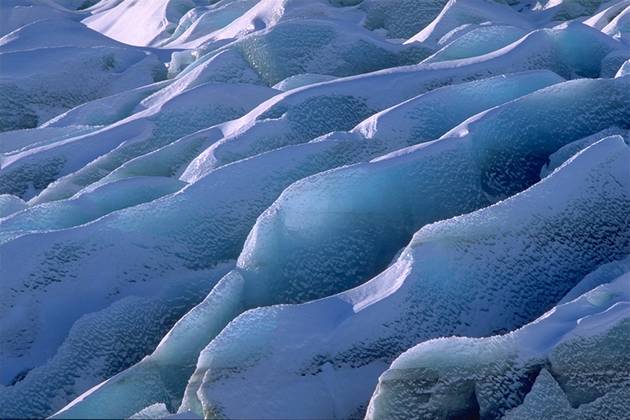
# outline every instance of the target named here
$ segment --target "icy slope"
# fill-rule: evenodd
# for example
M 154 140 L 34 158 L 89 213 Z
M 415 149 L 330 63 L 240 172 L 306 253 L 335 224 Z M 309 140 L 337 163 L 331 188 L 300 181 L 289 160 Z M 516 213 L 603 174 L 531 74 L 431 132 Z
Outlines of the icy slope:
M 273 89 L 252 85 L 221 84 L 209 82 L 192 87 L 171 98 L 167 97 L 147 109 L 92 133 L 49 145 L 34 148 L 7 156 L 4 166 L 0 172 L 0 179 L 8 192 L 25 197 L 29 192 L 28 182 L 33 179 L 41 180 L 30 189 L 42 193 L 33 201 L 37 203 L 70 197 L 84 187 L 98 180 L 112 170 L 135 157 L 152 151 L 192 132 L 240 116 L 262 101 L 277 93 Z M 47 184 L 56 180 L 54 184 Z
M 85 19 L 84 23 L 89 27 L 119 41 L 132 45 L 146 45 L 155 44 L 158 40 L 174 30 L 175 24 L 195 4 L 193 0 L 155 0 L 153 1 L 121 1 L 114 7 L 102 11 L 98 11 Z
M 0 90 L 2 97 L 0 108 L 0 131 L 35 127 L 50 118 L 68 109 L 87 101 L 160 80 L 165 77 L 165 68 L 156 56 L 150 53 L 131 48 L 103 47 L 86 48 L 76 47 L 56 47 L 0 53 Z M 58 60 L 60 56 L 64 57 L 63 63 Z
M 237 318 L 202 352 L 182 406 L 210 415 L 247 418 L 354 416 L 366 404 L 374 382 L 389 360 L 406 349 L 412 342 L 452 334 L 483 335 L 515 328 L 536 317 L 600 264 L 623 256 L 629 250 L 630 238 L 623 209 L 629 205 L 629 149 L 619 137 L 611 137 L 592 146 L 544 181 L 521 194 L 484 210 L 429 226 L 418 233 L 395 264 L 366 284 L 343 294 L 299 306 L 279 306 L 253 310 Z M 254 389 L 256 397 L 245 402 L 236 396 L 243 387 Z M 603 240 L 584 240 L 598 237 Z
M 0 417 L 45 417 L 106 418 L 186 416 L 356 418 L 364 415 L 378 378 L 403 351 L 442 335 L 490 336 L 509 332 L 619 276 L 627 261 L 605 264 L 628 254 L 628 224 L 630 103 L 628 1 L 355 0 L 3 0 L 0 11 Z M 575 399 L 548 364 L 489 404 L 486 413 L 527 417 L 539 412 L 581 416 Z M 562 340 L 555 331 L 530 334 L 551 344 Z M 591 381 L 603 390 L 615 384 L 613 376 Z M 616 344 L 604 340 L 597 351 L 614 353 Z M 458 410 L 461 405 L 450 399 L 437 410 Z M 604 413 L 614 418 L 621 407 L 611 406 Z M 588 357 L 587 350 L 577 347 L 574 357 Z
M 490 104 L 503 101 L 526 90 L 535 89 L 543 84 L 559 81 L 559 77 L 547 72 L 532 72 L 505 77 L 500 80 L 492 79 L 441 88 L 370 118 L 369 125 L 382 128 L 373 130 L 379 134 L 362 140 L 354 136 L 333 135 L 315 142 L 283 149 L 258 156 L 250 160 L 282 161 L 288 155 L 303 155 L 332 167 L 341 162 L 368 156 L 404 145 L 444 132 L 457 121 Z M 176 402 L 183 392 L 183 385 L 192 372 L 198 353 L 220 330 L 232 318 L 252 303 L 243 301 L 243 289 L 240 285 L 241 274 L 234 273 L 229 276 L 196 308 L 179 322 L 151 356 L 127 372 L 122 373 L 91 394 L 84 404 L 91 405 L 93 400 L 100 401 L 121 389 L 136 396 L 127 403 L 108 407 L 107 414 L 113 417 L 127 416 L 156 401 L 168 394 Z M 475 104 L 464 102 L 453 108 L 452 120 L 423 119 L 418 121 L 416 117 L 431 108 L 442 98 L 454 95 L 462 98 L 485 90 L 491 84 L 496 87 L 495 94 L 487 98 L 488 102 Z M 398 121 L 399 127 L 411 127 L 415 136 L 404 137 L 402 132 L 396 137 L 388 135 L 385 129 L 392 121 Z M 293 299 L 304 300 L 306 296 L 295 288 L 286 288 L 281 299 L 290 299 L 291 292 L 295 292 Z M 331 160 L 325 152 L 330 146 L 338 152 L 343 151 L 344 157 Z M 154 387 L 147 388 L 145 383 L 150 376 Z M 200 327 L 207 332 L 203 335 L 195 333 Z M 178 345 L 183 339 L 188 343 L 185 347 Z M 237 279 L 238 287 L 233 287 L 233 279 Z M 322 293 L 317 288 L 312 293 Z M 210 178 L 220 170 L 209 174 Z M 266 304 L 273 302 L 266 299 Z M 433 111 L 438 115 L 439 109 Z
M 366 417 L 370 419 L 423 417 L 438 418 L 459 415 L 494 417 L 505 415 L 505 419 L 620 418 L 630 410 L 630 377 L 628 353 L 622 350 L 630 345 L 630 275 L 626 273 L 609 283 L 596 287 L 575 299 L 557 306 L 537 320 L 508 335 L 478 339 L 454 338 L 431 340 L 411 349 L 396 359 L 390 368 L 381 376 Z M 504 389 L 511 391 L 507 396 Z M 627 258 L 624 264 L 628 268 Z
M 189 347 L 199 339 L 195 333 L 196 330 L 215 331 L 223 326 L 217 323 L 239 310 L 242 304 L 235 300 L 242 291 L 244 284 L 240 274 L 236 273 L 226 277 L 201 306 L 193 311 L 182 320 L 181 325 L 173 330 L 151 358 L 119 379 L 115 378 L 88 396 L 83 397 L 81 401 L 66 414 L 73 416 L 80 416 L 95 410 L 113 416 L 119 416 L 123 413 L 128 413 L 138 408 L 137 404 L 145 398 L 156 398 L 151 392 L 162 389 L 162 385 L 153 390 L 147 388 L 146 382 L 154 384 L 159 380 L 160 365 L 171 367 L 181 363 L 182 352 L 187 352 Z M 118 407 L 111 407 L 108 402 L 114 396 L 121 392 L 131 391 L 135 398 L 127 399 Z M 624 151 L 624 146 L 619 146 L 624 154 L 617 159 L 620 180 L 627 179 L 628 171 L 625 166 L 627 155 Z M 620 243 L 622 249 L 627 248 L 627 238 Z M 366 299 L 373 294 L 366 286 Z M 619 190 L 623 194 L 627 194 L 627 185 Z M 177 376 L 175 372 L 168 370 L 169 377 Z M 218 304 L 225 309 L 216 309 Z M 355 325 L 357 331 L 364 330 Z M 373 327 L 363 331 L 372 331 Z M 203 376 L 204 369 L 198 376 Z M 354 329 L 349 325 L 349 331 Z M 278 344 L 279 348 L 284 345 Z M 394 310 L 392 317 L 396 314 Z

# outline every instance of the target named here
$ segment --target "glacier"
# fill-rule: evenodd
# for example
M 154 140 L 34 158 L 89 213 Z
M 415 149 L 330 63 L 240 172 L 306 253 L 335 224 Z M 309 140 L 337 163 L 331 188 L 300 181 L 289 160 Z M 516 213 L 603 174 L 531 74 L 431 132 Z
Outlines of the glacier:
M 526 322 L 548 305 L 545 300 L 553 300 L 567 292 L 575 282 L 600 264 L 623 257 L 627 252 L 630 238 L 624 226 L 624 210 L 628 205 L 628 184 L 615 184 L 609 198 L 600 197 L 612 208 L 599 207 L 598 224 L 586 217 L 593 203 L 583 200 L 583 191 L 573 190 L 553 200 L 545 188 L 553 188 L 554 180 L 552 175 L 536 186 L 501 203 L 459 218 L 427 226 L 415 235 L 408 250 L 404 250 L 396 263 L 364 285 L 345 293 L 301 306 L 277 306 L 247 312 L 232 322 L 202 352 L 184 398 L 183 408 L 202 409 L 211 416 L 244 417 L 278 417 L 280 412 L 302 418 L 341 416 L 352 417 L 367 400 L 366 392 L 389 357 L 409 347 L 411 342 L 446 335 L 474 334 L 481 335 L 514 328 Z M 605 175 L 579 171 L 593 182 L 611 177 L 618 180 L 628 179 L 628 148 L 618 136 L 592 146 L 599 159 L 589 160 L 587 150 L 572 165 L 594 165 L 593 171 L 604 170 Z M 589 249 L 588 241 L 580 241 L 564 246 L 562 232 L 580 230 L 585 236 L 590 228 L 609 232 L 610 251 L 600 250 L 601 240 Z M 531 206 L 517 204 L 538 194 L 546 197 L 543 211 L 552 213 L 545 219 Z M 246 404 L 235 395 L 233 388 L 254 387 L 259 398 Z M 576 178 L 569 164 L 554 173 L 557 183 Z M 540 240 L 540 246 L 554 251 L 539 255 L 529 244 Z M 506 242 L 514 253 L 493 253 L 494 248 L 506 248 Z M 537 288 L 529 288 L 529 278 L 536 278 Z M 529 206 L 528 218 L 516 214 Z M 281 364 L 283 373 L 269 374 Z M 591 184 L 582 183 L 583 188 L 600 189 Z M 478 284 L 486 285 L 480 297 Z M 323 396 L 313 402 L 312 394 Z M 465 226 L 463 233 L 454 224 Z
M 630 300 L 630 1 L 626 0 L 175 0 L 3 0 L 0 4 L 0 418 L 217 418 L 260 419 L 341 418 L 622 419 L 630 412 L 629 330 Z
M 628 345 L 630 276 L 626 273 L 618 278 L 596 287 L 573 300 L 559 305 L 535 321 L 508 335 L 483 338 L 445 338 L 428 341 L 403 353 L 381 377 L 368 409 L 367 418 L 384 418 L 437 417 L 446 413 L 453 416 L 470 414 L 477 410 L 484 416 L 504 415 L 506 419 L 545 418 L 593 418 L 598 416 L 621 419 L 630 407 L 627 398 L 630 394 L 627 355 L 622 349 Z M 596 380 L 598 376 L 609 375 L 608 371 L 613 371 L 607 384 Z M 513 391 L 506 396 L 505 389 Z

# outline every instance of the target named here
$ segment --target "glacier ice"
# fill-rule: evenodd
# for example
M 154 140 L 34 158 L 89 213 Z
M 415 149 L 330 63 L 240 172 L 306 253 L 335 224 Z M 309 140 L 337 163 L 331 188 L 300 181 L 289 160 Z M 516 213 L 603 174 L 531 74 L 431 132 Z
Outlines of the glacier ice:
M 67 19 L 75 16 L 73 12 L 52 1 L 48 1 L 44 2 L 35 0 L 4 0 L 0 6 L 0 36 L 3 36 L 14 31 L 24 26 L 40 20 L 55 18 Z
M 473 28 L 453 40 L 449 42 L 436 52 L 422 61 L 425 63 L 451 60 L 462 59 L 485 54 L 497 50 L 510 44 L 525 36 L 527 32 L 525 30 L 515 26 L 501 25 L 480 25 L 479 27 Z
M 337 133 L 314 142 L 281 149 L 261 155 L 250 160 L 282 161 L 289 155 L 304 155 L 313 160 L 320 160 L 327 154 L 322 152 L 334 146 L 337 158 L 320 163 L 332 167 L 343 162 L 349 163 L 359 157 L 394 149 L 404 145 L 443 133 L 460 121 L 486 107 L 506 101 L 541 87 L 561 81 L 559 77 L 550 72 L 536 71 L 495 78 L 444 87 L 423 95 L 371 117 L 368 121 L 377 135 L 371 134 L 363 141 L 353 136 L 346 138 Z M 243 301 L 244 282 L 242 274 L 233 272 L 222 280 L 205 300 L 179 321 L 159 345 L 155 352 L 137 365 L 117 376 L 83 398 L 80 407 L 72 410 L 89 410 L 96 405 L 103 412 L 112 417 L 124 417 L 168 395 L 167 401 L 177 401 L 181 396 L 181 381 L 186 379 L 192 372 L 197 354 L 228 322 L 251 304 Z M 418 120 L 417 116 L 427 114 L 440 100 L 450 96 L 466 97 L 486 90 L 490 84 L 496 88 L 494 94 L 481 102 L 462 101 L 452 108 L 450 119 L 438 120 L 439 108 L 434 110 L 435 119 L 427 118 Z M 110 405 L 105 412 L 102 403 L 121 392 L 135 395 L 124 404 Z M 402 131 L 393 136 L 389 131 L 396 122 L 399 127 L 407 127 L 407 138 Z M 147 376 L 154 385 L 150 388 L 145 386 Z M 185 347 L 180 346 L 181 341 L 188 343 Z
M 630 151 L 620 137 L 609 137 L 583 151 L 557 171 L 529 190 L 483 210 L 428 226 L 419 231 L 395 263 L 381 274 L 362 286 L 341 294 L 302 305 L 280 305 L 248 311 L 231 322 L 201 353 L 181 408 L 194 410 L 207 416 L 254 417 L 353 417 L 364 408 L 375 381 L 391 360 L 415 342 L 450 334 L 479 336 L 510 330 L 534 319 L 600 264 L 626 256 L 630 242 L 623 209 L 628 206 L 630 176 L 627 161 Z M 245 388 L 256 390 L 245 402 L 236 390 Z M 606 241 L 585 240 L 597 234 Z M 553 193 L 559 185 L 563 185 L 561 194 Z
M 82 225 L 114 211 L 120 209 L 151 201 L 162 196 L 176 192 L 188 184 L 172 178 L 152 176 L 154 177 L 131 177 L 95 188 L 91 191 L 86 190 L 67 200 L 56 201 L 33 206 L 3 221 L 0 227 L 0 244 L 9 240 L 28 233 L 56 230 Z
M 242 267 L 239 271 L 229 276 L 222 280 L 222 286 L 217 292 L 213 292 L 200 307 L 192 312 L 180 322 L 183 331 L 190 331 L 185 334 L 194 334 L 195 329 L 195 325 L 204 325 L 209 324 L 203 329 L 210 332 L 215 331 L 215 333 L 222 328 L 222 324 L 216 325 L 216 317 L 224 317 L 226 312 L 234 314 L 240 312 L 242 306 L 246 301 L 239 295 L 258 300 L 248 303 L 246 307 L 251 305 L 272 303 L 283 297 L 277 293 L 278 290 L 285 294 L 285 299 L 297 299 L 302 300 L 315 297 L 312 293 L 319 293 L 324 286 L 316 288 L 312 288 L 312 283 L 294 282 L 295 276 L 300 274 L 300 266 L 295 266 L 295 271 L 284 272 L 281 276 L 286 276 L 287 279 L 292 281 L 285 286 L 279 282 L 278 273 L 283 273 L 269 270 L 278 270 L 273 266 L 277 266 L 280 261 L 276 260 L 278 255 L 282 255 L 282 258 L 287 261 L 287 268 L 291 268 L 295 265 L 290 258 L 295 258 L 294 262 L 300 261 L 299 256 L 300 255 L 299 248 L 295 248 L 295 245 L 289 245 L 281 251 L 276 251 L 273 253 L 274 248 L 269 249 L 269 241 L 266 240 L 270 235 L 252 233 L 250 240 L 251 244 L 256 246 L 260 250 L 253 249 L 246 247 L 244 252 L 240 259 L 239 263 Z M 529 102 L 537 107 L 542 102 L 539 98 L 545 95 L 563 97 L 557 92 L 574 92 L 561 84 L 556 88 L 552 87 L 547 89 L 549 92 L 544 90 L 539 93 L 530 95 L 534 97 L 525 97 L 521 100 L 524 104 L 510 102 L 504 107 L 512 108 L 511 112 L 502 113 L 500 107 L 495 112 L 493 117 L 492 113 L 485 117 L 489 120 L 485 125 L 489 127 L 502 126 L 498 121 L 503 121 L 507 122 L 512 120 L 514 115 L 523 115 L 523 107 L 527 107 Z M 69 412 L 77 414 L 76 410 L 84 409 L 89 411 L 95 407 L 101 407 L 100 410 L 104 410 L 101 405 L 103 400 L 107 401 L 109 391 L 116 392 L 117 379 L 113 379 L 111 384 L 105 384 L 104 389 L 100 394 L 98 389 L 88 397 L 84 398 L 81 404 Z M 418 160 L 418 168 L 423 168 L 428 173 L 435 172 L 432 166 L 426 167 L 426 162 L 436 162 L 435 160 L 442 148 L 438 148 L 443 140 L 429 146 L 413 152 L 419 156 L 427 155 L 427 159 Z M 572 136 L 580 137 L 581 134 L 565 132 L 566 127 L 558 126 L 559 121 L 564 120 L 556 114 L 555 118 L 550 118 L 547 130 L 552 130 L 548 132 L 549 139 L 557 136 L 559 131 L 564 133 L 566 139 Z M 601 91 L 603 86 L 605 81 L 598 81 L 596 82 L 590 82 L 593 89 L 585 89 L 583 97 L 585 101 L 583 110 L 589 107 L 585 105 L 590 101 L 598 101 L 595 91 L 600 91 L 607 97 L 611 97 L 610 92 Z M 356 182 L 362 185 L 368 185 L 366 181 L 359 178 L 355 180 L 358 175 L 348 176 L 337 176 L 335 183 L 331 182 L 333 178 L 327 174 L 323 174 L 320 184 L 324 186 L 333 185 L 347 179 L 351 182 Z M 142 386 L 142 376 L 147 370 L 143 367 L 139 367 L 135 369 L 141 372 L 131 372 L 127 375 L 121 376 L 121 382 L 125 389 L 132 380 L 137 381 L 136 387 Z M 256 264 L 248 260 L 254 258 L 250 255 L 253 251 L 255 256 L 257 252 L 262 258 L 266 255 L 277 255 L 272 259 L 259 265 L 265 268 L 264 272 L 256 268 Z M 340 189 L 340 194 L 329 200 L 321 201 L 322 205 L 330 205 L 331 202 L 340 205 L 345 201 L 338 200 L 350 191 L 361 191 L 348 188 L 344 189 Z M 314 242 L 314 244 L 310 249 L 309 254 L 312 259 L 316 255 L 311 252 L 316 252 L 318 248 L 324 250 L 332 251 L 329 248 L 331 243 L 335 246 L 335 239 L 330 238 L 330 243 L 325 245 L 320 242 Z M 269 279 L 273 279 L 274 286 L 276 293 L 272 291 L 262 293 L 261 286 L 265 286 L 265 281 L 263 275 L 268 276 Z M 247 293 L 246 289 L 242 291 L 243 275 L 252 276 L 252 281 L 249 286 L 253 290 Z M 397 159 L 401 161 L 401 165 L 400 173 L 409 173 L 408 166 L 404 166 L 405 161 L 410 161 L 410 159 L 403 155 Z M 167 337 L 165 343 L 168 343 L 168 346 L 176 346 L 177 340 Z M 505 129 L 505 132 L 513 136 L 517 136 L 520 134 L 510 129 L 508 124 Z M 300 200 L 293 200 L 286 199 L 282 201 L 290 203 L 295 201 L 298 206 L 296 210 L 300 208 L 298 204 L 307 198 L 300 198 Z M 619 123 L 623 123 L 628 117 L 623 113 L 627 111 L 621 111 Z M 312 275 L 316 272 L 311 270 L 307 271 L 303 271 L 307 273 L 309 282 L 313 281 Z M 444 153 L 444 159 L 453 161 L 453 155 L 448 153 Z M 462 174 L 462 179 L 469 180 L 473 180 L 477 177 Z M 550 114 L 549 110 L 543 109 L 538 109 L 539 115 Z M 526 148 L 522 150 L 528 158 L 531 158 L 531 150 Z M 333 209 L 329 209 L 331 215 L 342 215 L 346 213 L 338 212 Z M 231 297 L 235 292 L 236 302 L 233 298 L 225 299 L 225 293 L 230 293 Z M 382 165 L 384 168 L 393 167 L 386 159 Z M 311 232 L 315 232 L 315 227 L 311 228 L 307 225 L 303 225 L 300 229 L 311 229 Z M 568 95 L 564 101 L 573 102 L 576 98 Z M 273 223 L 269 223 L 269 229 L 277 230 L 277 226 Z M 303 237 L 305 241 L 311 236 L 305 231 L 305 234 L 297 237 Z M 541 166 L 546 160 L 546 154 L 538 161 Z M 304 216 L 296 214 L 295 220 L 305 220 Z M 593 116 L 589 117 L 585 117 L 584 121 L 594 122 Z M 327 265 L 322 263 L 317 270 L 321 272 Z M 627 90 L 620 84 L 618 92 L 624 92 Z M 431 150 L 432 147 L 438 150 L 430 155 L 427 150 Z M 259 236 L 266 239 L 264 242 L 257 241 L 256 238 Z M 174 335 L 179 334 L 177 327 L 170 333 Z M 268 213 L 267 217 L 275 215 L 277 211 L 273 211 Z M 333 230 L 330 232 L 320 235 L 320 237 L 326 238 Z M 203 337 L 198 337 L 194 340 L 203 343 Z M 378 167 L 381 163 L 377 161 L 370 165 Z M 585 127 L 588 130 L 596 129 L 597 123 L 589 128 Z M 389 252 L 395 253 L 398 249 L 394 246 Z M 510 141 L 505 141 L 506 146 L 514 142 L 514 138 Z M 523 140 L 530 138 L 525 134 L 521 133 Z M 321 223 L 318 229 L 325 227 L 328 223 Z M 605 126 L 611 122 L 602 121 L 602 126 Z M 569 85 L 577 83 L 581 84 L 585 82 L 568 82 Z M 353 230 L 351 224 L 347 228 L 351 233 Z M 386 264 L 389 258 L 385 258 L 381 264 Z M 513 161 L 514 165 L 520 166 L 519 161 Z M 322 261 L 325 261 L 326 254 L 322 253 Z M 340 229 L 343 225 L 336 224 L 336 229 Z M 113 411 L 114 416 L 121 414 L 117 411 Z M 455 144 L 459 139 L 455 138 L 451 140 Z M 404 246 L 404 240 L 400 240 L 400 246 Z M 337 265 L 330 265 L 331 269 L 336 269 Z M 343 173 L 354 168 L 351 167 L 346 170 L 341 170 Z M 326 275 L 322 274 L 321 279 L 327 279 Z M 557 103 L 553 106 L 559 106 L 558 110 L 563 108 Z M 470 133 L 475 133 L 475 129 L 469 129 Z M 349 213 L 352 218 L 356 220 L 356 216 Z M 400 179 L 396 179 L 396 184 L 400 184 Z M 395 224 L 396 218 L 392 216 L 392 220 Z M 452 189 L 447 189 L 448 193 L 452 193 Z M 298 226 L 292 225 L 292 231 Z M 316 213 L 317 208 L 310 208 Z M 254 232 L 261 229 L 261 227 L 257 227 Z M 230 292 L 225 292 L 231 288 L 234 290 Z M 189 338 L 185 342 L 190 342 L 193 340 Z M 478 124 L 483 127 L 482 120 Z M 378 243 L 378 239 L 375 240 L 371 239 L 370 240 Z M 362 240 L 357 240 L 358 244 L 362 243 Z M 346 283 L 344 288 L 351 286 Z M 262 226 L 268 223 L 262 219 L 264 224 Z M 435 163 L 439 168 L 440 163 Z M 384 221 L 379 220 L 379 225 Z M 479 138 L 485 138 L 481 134 Z M 283 217 L 283 223 L 287 219 Z M 310 220 L 318 220 L 311 217 Z M 538 175 L 531 173 L 534 177 Z M 396 160 L 396 155 L 392 157 Z M 364 200 L 363 205 L 367 204 Z M 354 274 L 350 271 L 349 275 Z M 137 398 L 141 401 L 142 397 Z M 449 89 L 455 89 L 455 86 Z M 502 114 L 504 117 L 498 117 Z M 343 229 L 339 232 L 345 232 Z M 310 242 L 304 242 L 305 245 Z M 249 284 L 244 283 L 246 287 Z M 380 202 L 374 201 L 375 204 Z M 358 256 L 362 256 L 359 252 Z M 363 254 L 363 258 L 367 258 Z M 251 271 L 251 275 L 247 273 Z M 566 103 L 562 102 L 563 106 Z M 313 143 L 318 144 L 323 142 Z M 540 144 L 545 144 L 545 141 Z M 446 148 L 447 152 L 450 149 Z M 498 156 L 501 156 L 500 151 Z M 382 213 L 387 215 L 387 212 Z M 270 297 L 265 298 L 265 295 Z M 200 324 L 201 321 L 205 324 Z M 83 411 L 78 411 L 79 414 Z M 363 264 L 356 264 L 360 266 Z M 537 117 L 531 117 L 537 119 Z M 456 162 L 460 162 L 458 159 Z M 347 259 L 347 253 L 345 254 Z M 209 338 L 213 336 L 211 334 Z M 135 403 L 133 401 L 129 403 Z M 295 255 L 295 257 L 290 256 Z M 273 241 L 277 242 L 278 240 Z
M 26 369 L 40 367 L 41 375 L 63 381 L 69 390 L 77 389 L 73 377 L 87 375 L 103 380 L 112 369 L 125 367 L 123 362 L 95 372 L 89 365 L 100 358 L 100 342 L 86 339 L 81 329 L 74 333 L 69 328 L 89 313 L 102 310 L 113 325 L 108 328 L 154 344 L 164 331 L 156 328 L 146 329 L 146 335 L 126 331 L 128 324 L 143 313 L 140 308 L 153 306 L 156 296 L 166 295 L 189 309 L 200 295 L 187 293 L 183 286 L 191 276 L 202 279 L 205 287 L 211 286 L 221 277 L 220 270 L 237 257 L 246 236 L 258 215 L 293 181 L 344 161 L 354 155 L 352 144 L 321 142 L 301 155 L 290 150 L 226 166 L 178 192 L 147 203 L 113 212 L 92 222 L 69 229 L 45 231 L 24 235 L 0 245 L 3 267 L 9 273 L 0 284 L 1 292 L 0 347 L 1 363 L 11 368 L 3 370 L 3 381 L 7 381 Z M 60 398 L 58 389 L 42 394 L 41 387 L 48 382 L 30 376 L 13 387 L 10 394 L 0 393 L 1 401 L 15 400 L 17 395 L 27 396 L 42 410 L 59 409 L 53 405 Z M 94 345 L 82 344 L 85 363 L 59 364 L 46 361 L 73 339 Z M 118 302 L 132 297 L 144 297 L 146 301 L 135 302 L 136 313 L 119 314 Z M 170 326 L 166 315 L 155 315 L 155 319 L 161 329 Z M 158 305 L 158 311 L 171 311 L 173 305 Z M 21 310 L 30 307 L 30 316 L 23 318 Z M 41 416 L 43 411 L 28 411 L 28 416 Z M 4 255 L 19 255 L 21 258 L 5 259 Z M 30 331 L 28 335 L 16 335 L 22 329 Z M 60 206 L 68 207 L 73 203 L 60 201 Z M 121 340 L 119 345 L 123 348 L 128 339 Z M 124 359 L 130 364 L 138 360 Z M 68 308 L 60 313 L 58 307 Z M 118 262 L 110 266 L 112 258 Z
M 405 42 L 410 43 L 417 42 L 432 45 L 438 45 L 443 37 L 465 24 L 468 25 L 481 24 L 485 22 L 491 22 L 495 24 L 515 26 L 516 28 L 531 29 L 531 24 L 507 5 L 492 1 L 486 0 L 450 0 L 435 19 L 421 31 Z
M 244 85 L 239 86 L 208 82 L 190 88 L 173 97 L 166 97 L 146 109 L 96 131 L 55 143 L 14 153 L 6 157 L 0 173 L 0 191 L 22 196 L 29 199 L 41 192 L 34 201 L 38 203 L 70 197 L 88 184 L 96 181 L 128 160 L 156 149 L 192 132 L 239 116 L 277 91 L 261 86 Z M 161 89 L 142 101 L 146 102 L 161 92 Z M 232 94 L 237 90 L 241 90 L 239 95 Z M 206 97 L 212 98 L 199 104 Z
M 543 178 L 547 176 L 578 152 L 606 137 L 613 135 L 622 135 L 625 139 L 626 143 L 628 143 L 628 135 L 630 134 L 627 130 L 615 128 L 608 128 L 597 133 L 588 136 L 565 145 L 549 156 L 547 163 L 543 166 L 540 173 L 540 177 Z
M 597 77 L 600 72 L 602 59 L 612 51 L 623 49 L 622 45 L 588 26 L 577 23 L 557 28 L 534 31 L 523 38 L 499 50 L 461 62 L 457 60 L 441 63 L 423 64 L 376 72 L 356 77 L 339 79 L 280 94 L 261 104 L 239 120 L 230 125 L 224 138 L 211 146 L 195 160 L 181 178 L 189 182 L 210 170 L 227 163 L 290 144 L 305 142 L 333 130 L 346 130 L 372 114 L 416 95 L 443 85 L 506 73 L 547 68 L 564 77 L 582 76 Z
M 618 71 L 615 75 L 615 77 L 622 77 L 630 74 L 630 58 L 628 61 L 624 62 L 624 64 L 620 67 Z
M 438 15 L 447 2 L 447 0 L 400 0 L 393 2 L 385 2 L 378 0 L 364 0 L 359 3 L 359 7 L 366 12 L 364 24 L 367 28 L 374 30 L 381 30 L 385 31 L 388 37 L 405 39 L 410 37 L 427 25 Z M 334 0 L 340 2 L 346 2 L 347 0 Z M 357 0 L 349 0 L 353 2 Z
M 166 69 L 156 56 L 150 52 L 134 49 L 108 46 L 76 47 L 63 46 L 0 53 L 0 95 L 0 131 L 35 127 L 52 117 L 81 103 L 159 80 L 165 77 Z M 72 79 L 68 80 L 68 70 L 73 68 Z M 28 72 L 24 72 L 24 63 L 29 63 Z M 59 63 L 58 56 L 64 56 L 64 63 Z
M 537 181 L 540 169 L 554 149 L 602 128 L 617 124 L 626 127 L 630 111 L 627 81 L 606 89 L 607 80 L 594 81 L 575 81 L 556 84 L 492 109 L 456 127 L 436 142 L 396 152 L 370 162 L 336 170 L 305 179 L 285 190 L 276 203 L 260 216 L 245 245 L 237 266 L 255 278 L 248 293 L 253 306 L 285 301 L 301 301 L 325 296 L 353 286 L 384 268 L 415 231 L 425 224 L 467 212 L 512 195 Z M 523 118 L 537 120 L 536 132 L 523 132 L 511 128 Z M 591 106 L 605 95 L 612 103 L 608 111 L 602 112 Z M 563 115 L 581 115 L 580 120 L 573 118 L 569 127 L 561 122 L 566 119 Z M 440 173 L 440 183 L 432 177 Z
M 307 73 L 301 73 L 287 78 L 281 81 L 274 85 L 274 88 L 283 91 L 287 91 L 312 84 L 324 82 L 336 79 L 336 77 L 328 75 Z
M 193 1 L 185 0 L 156 0 L 148 2 L 133 2 L 121 1 L 115 6 L 93 14 L 82 21 L 89 27 L 102 33 L 114 39 L 133 45 L 149 45 L 154 44 L 162 38 L 166 37 L 175 29 L 176 23 L 193 5 Z M 141 26 L 143 31 L 132 31 L 128 29 L 137 25 Z
M 111 418 L 412 418 L 622 418 L 629 408 L 627 357 L 630 171 L 629 0 L 160 0 L 1 0 L 0 13 L 0 417 Z
M 630 409 L 630 375 L 627 349 L 630 311 L 630 275 L 626 273 L 608 283 L 599 286 L 568 302 L 558 305 L 535 321 L 507 335 L 484 338 L 444 338 L 425 342 L 403 353 L 380 378 L 365 418 L 446 418 L 450 416 L 486 417 L 512 419 L 604 418 L 621 419 Z
M 18 197 L 12 195 L 6 194 L 2 194 L 0 197 L 0 218 L 3 218 L 26 208 L 26 203 Z

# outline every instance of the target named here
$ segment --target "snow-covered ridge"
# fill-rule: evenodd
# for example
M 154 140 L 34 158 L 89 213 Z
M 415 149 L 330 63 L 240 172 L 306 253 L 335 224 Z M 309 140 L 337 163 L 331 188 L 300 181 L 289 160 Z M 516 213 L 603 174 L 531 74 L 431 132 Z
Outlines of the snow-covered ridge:
M 622 419 L 630 410 L 628 355 L 630 244 L 630 2 L 622 1 L 378 0 L 4 0 L 0 2 L 0 417 L 111 418 L 489 418 L 571 418 Z

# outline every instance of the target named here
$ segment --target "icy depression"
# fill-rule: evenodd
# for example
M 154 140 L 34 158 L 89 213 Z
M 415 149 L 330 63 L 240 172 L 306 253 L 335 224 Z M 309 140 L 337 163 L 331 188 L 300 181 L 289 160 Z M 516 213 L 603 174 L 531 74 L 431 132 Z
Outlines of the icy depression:
M 453 419 L 628 419 L 630 408 L 630 0 L 180 0 L 0 0 L 0 418 Z

